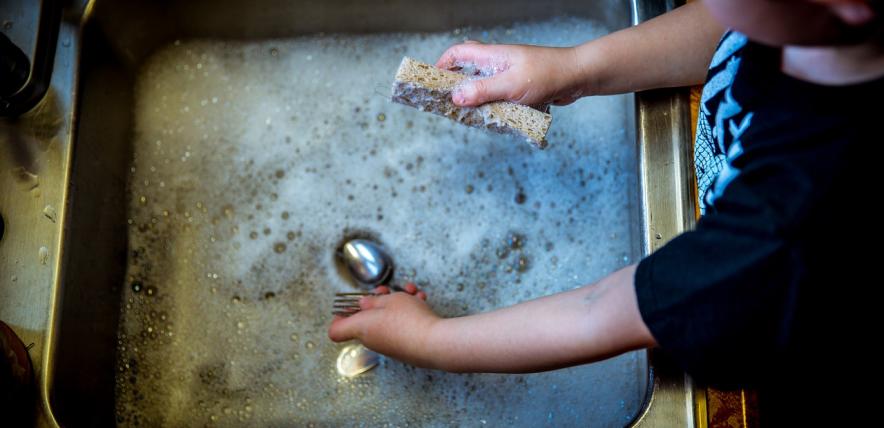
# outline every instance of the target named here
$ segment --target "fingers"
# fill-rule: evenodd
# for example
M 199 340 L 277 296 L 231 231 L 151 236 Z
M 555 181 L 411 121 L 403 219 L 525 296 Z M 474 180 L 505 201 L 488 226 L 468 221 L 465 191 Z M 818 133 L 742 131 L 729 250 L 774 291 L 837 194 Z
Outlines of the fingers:
M 404 291 L 409 294 L 417 297 L 424 301 L 427 300 L 427 294 L 424 292 L 419 290 L 414 283 L 407 283 L 403 288 Z
M 446 69 L 450 69 L 456 67 L 460 64 L 465 63 L 473 63 L 480 67 L 489 65 L 491 61 L 488 50 L 488 46 L 478 42 L 470 40 L 464 43 L 449 47 L 440 57 L 436 63 L 436 67 Z
M 410 282 L 398 289 L 406 293 L 417 297 L 423 300 L 427 300 L 427 294 L 419 289 L 414 283 L 410 283 Z M 375 293 L 382 294 L 389 294 L 389 287 L 385 286 L 380 286 L 375 289 Z M 377 305 L 373 306 L 373 307 L 377 308 Z M 374 301 L 373 304 L 377 304 Z
M 568 105 L 576 101 L 577 99 L 576 97 L 568 96 L 567 97 L 559 98 L 555 100 L 553 100 L 552 104 L 559 106 L 563 106 Z
M 388 286 L 378 286 L 372 292 L 380 296 L 364 296 L 359 299 L 359 304 L 360 310 L 380 309 L 385 306 L 386 299 L 384 299 L 384 295 L 388 295 L 392 292 Z M 420 291 L 414 283 L 406 283 L 402 289 L 405 292 L 410 295 L 416 295 L 419 297 L 422 295 L 421 299 L 426 300 L 426 293 Z
M 451 69 L 466 64 L 472 64 L 481 69 L 492 70 L 496 73 L 500 73 L 508 69 L 507 52 L 505 47 L 498 45 L 487 45 L 474 41 L 469 41 L 448 48 L 437 61 L 436 66 L 445 69 Z M 486 78 L 466 81 L 453 90 L 452 99 L 455 104 L 461 106 L 476 106 L 492 101 L 512 98 L 512 91 L 515 86 L 506 75 L 499 74 Z
M 335 342 L 340 342 L 354 339 L 358 337 L 358 330 L 359 322 L 362 317 L 359 317 L 360 313 L 349 317 L 336 316 L 329 328 L 328 335 L 331 340 Z
M 507 99 L 511 98 L 511 92 L 514 86 L 505 75 L 497 75 L 488 78 L 465 81 L 452 92 L 452 100 L 456 105 L 463 106 L 477 106 L 488 102 Z
M 382 308 L 384 300 L 379 296 L 364 296 L 359 299 L 359 305 L 361 310 L 365 310 L 376 309 Z

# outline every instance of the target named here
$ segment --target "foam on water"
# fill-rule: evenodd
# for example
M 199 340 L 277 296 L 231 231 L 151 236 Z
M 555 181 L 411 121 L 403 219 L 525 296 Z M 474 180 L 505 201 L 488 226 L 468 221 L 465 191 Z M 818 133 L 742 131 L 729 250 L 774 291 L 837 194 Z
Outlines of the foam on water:
M 389 101 L 389 85 L 403 55 L 432 62 L 450 45 L 467 37 L 501 41 L 567 46 L 608 32 L 591 21 L 561 19 L 492 29 L 429 34 L 329 35 L 257 42 L 179 41 L 160 50 L 140 70 L 136 91 L 134 156 L 130 181 L 130 254 L 118 342 L 117 417 L 121 425 L 174 426 L 217 425 L 465 425 L 492 424 L 621 425 L 637 412 L 645 391 L 645 354 L 631 353 L 598 364 L 534 375 L 458 375 L 418 369 L 384 358 L 376 369 L 351 379 L 339 376 L 334 365 L 342 345 L 325 338 L 334 292 L 352 288 L 334 266 L 333 251 L 344 237 L 368 235 L 385 244 L 396 262 L 396 281 L 414 280 L 429 293 L 431 305 L 446 317 L 479 312 L 587 284 L 634 259 L 637 249 L 631 225 L 634 221 L 635 162 L 629 97 L 598 97 L 554 110 L 549 149 L 540 151 L 517 139 L 473 129 Z

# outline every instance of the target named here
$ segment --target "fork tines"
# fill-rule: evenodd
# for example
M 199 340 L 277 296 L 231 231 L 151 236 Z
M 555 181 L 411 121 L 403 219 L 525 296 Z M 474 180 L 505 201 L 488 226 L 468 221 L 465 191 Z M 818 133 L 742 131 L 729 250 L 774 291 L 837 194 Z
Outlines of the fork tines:
M 346 317 L 354 314 L 360 311 L 359 300 L 362 296 L 367 296 L 374 295 L 374 293 L 368 292 L 336 292 L 333 307 L 333 315 Z

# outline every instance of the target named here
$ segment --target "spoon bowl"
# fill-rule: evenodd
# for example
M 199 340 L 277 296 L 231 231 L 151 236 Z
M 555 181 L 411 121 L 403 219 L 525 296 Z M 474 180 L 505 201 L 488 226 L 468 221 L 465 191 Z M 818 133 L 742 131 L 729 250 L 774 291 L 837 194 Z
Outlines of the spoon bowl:
M 382 284 L 390 278 L 393 270 L 393 261 L 380 244 L 364 239 L 354 239 L 345 243 L 337 253 L 340 260 L 345 265 L 355 281 L 362 285 L 369 286 L 376 286 Z

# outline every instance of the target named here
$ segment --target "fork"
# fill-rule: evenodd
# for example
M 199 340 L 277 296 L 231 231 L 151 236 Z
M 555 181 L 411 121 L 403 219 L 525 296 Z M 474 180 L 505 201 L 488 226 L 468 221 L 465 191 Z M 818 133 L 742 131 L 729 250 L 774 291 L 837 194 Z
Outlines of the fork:
M 379 294 L 365 291 L 361 291 L 359 292 L 336 292 L 333 307 L 332 315 L 347 317 L 352 315 L 360 311 L 359 299 L 364 296 L 375 296 Z
M 347 317 L 352 315 L 360 311 L 359 299 L 364 296 L 380 296 L 385 294 L 366 291 L 360 291 L 356 292 L 336 292 L 334 301 L 332 314 Z M 404 292 L 405 289 L 397 285 L 387 285 L 391 292 Z

